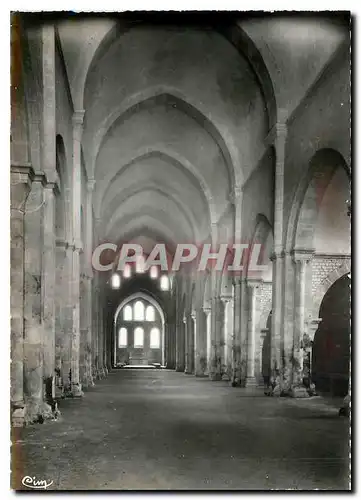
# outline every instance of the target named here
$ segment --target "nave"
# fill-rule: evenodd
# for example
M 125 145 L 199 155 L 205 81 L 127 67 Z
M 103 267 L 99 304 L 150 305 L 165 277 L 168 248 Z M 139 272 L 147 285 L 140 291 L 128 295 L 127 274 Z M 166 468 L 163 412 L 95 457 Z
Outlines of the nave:
M 44 424 L 15 430 L 16 436 L 13 452 L 17 459 L 13 477 L 13 488 L 25 489 L 20 483 L 24 474 L 54 482 L 49 490 L 147 490 L 226 489 L 348 489 L 348 419 L 340 419 L 335 401 L 331 404 L 319 397 L 304 400 L 285 398 L 265 398 L 261 389 L 234 389 L 225 382 L 212 382 L 206 378 L 198 378 L 168 370 L 150 369 L 114 369 L 80 400 L 64 399 L 60 406 L 62 414 L 58 421 L 47 420 Z

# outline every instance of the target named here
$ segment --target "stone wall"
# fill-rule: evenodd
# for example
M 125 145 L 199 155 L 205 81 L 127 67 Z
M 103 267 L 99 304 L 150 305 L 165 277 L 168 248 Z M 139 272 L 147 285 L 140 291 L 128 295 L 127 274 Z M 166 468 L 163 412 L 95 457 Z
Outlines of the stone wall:
M 72 123 L 73 111 L 73 106 L 70 93 L 66 71 L 60 44 L 56 42 L 55 49 L 55 62 L 56 84 L 55 92 L 56 98 L 56 134 L 60 134 L 63 138 L 65 151 L 66 160 L 69 168 L 72 156 L 72 143 L 73 139 L 72 137 L 73 127 Z
M 344 132 L 349 129 L 350 121 L 350 61 L 349 48 L 345 46 L 334 58 L 300 104 L 288 123 L 288 132 L 286 146 L 285 164 L 293 167 L 285 169 L 284 195 L 284 216 L 287 221 L 295 190 L 302 176 L 306 173 L 310 160 L 317 151 L 323 148 L 333 148 L 343 155 L 344 159 L 348 164 L 350 153 L 350 136 Z
M 312 262 L 312 310 L 311 314 L 314 318 L 318 318 L 318 312 L 324 296 L 330 287 L 341 277 L 350 272 L 351 268 L 351 256 L 341 256 L 332 255 L 334 256 L 316 255 Z
M 271 225 L 273 224 L 273 214 L 274 210 L 273 206 L 274 178 L 274 156 L 271 149 L 266 153 L 245 184 L 243 188 L 242 213 L 241 236 L 242 242 L 249 243 L 252 237 L 255 228 L 256 218 L 258 214 L 262 214 L 267 218 Z
M 320 255 L 316 255 L 312 261 L 312 294 L 315 295 L 320 285 L 322 285 L 331 272 L 340 267 L 344 264 L 345 259 L 350 261 L 350 257 L 338 256 L 331 256 L 329 257 Z
M 270 310 L 272 306 L 272 283 L 270 282 L 264 282 L 260 287 L 259 293 L 258 295 L 258 299 L 260 306 L 260 310 L 262 313 Z

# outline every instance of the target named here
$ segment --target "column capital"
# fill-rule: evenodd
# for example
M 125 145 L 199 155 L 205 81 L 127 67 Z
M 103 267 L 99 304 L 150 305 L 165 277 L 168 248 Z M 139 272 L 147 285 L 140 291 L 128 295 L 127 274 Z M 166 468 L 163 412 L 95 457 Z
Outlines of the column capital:
M 271 145 L 275 143 L 277 139 L 285 139 L 287 135 L 288 130 L 287 121 L 287 110 L 280 108 L 282 109 L 278 109 L 278 120 L 276 124 L 271 128 L 266 137 L 265 141 L 266 145 Z
M 191 318 L 193 318 L 191 319 L 195 321 L 196 319 L 196 315 L 197 317 L 196 312 L 197 311 L 192 311 L 190 315 Z
M 306 263 L 313 259 L 315 253 L 315 249 L 296 249 L 292 250 L 291 254 L 295 263 Z
M 228 295 L 221 295 L 220 294 L 219 299 L 224 305 L 231 301 L 232 300 L 232 296 Z
M 68 250 L 74 251 L 74 243 L 72 241 L 66 240 L 65 241 L 65 249 Z
M 59 185 L 57 181 L 49 181 L 47 179 L 45 184 L 43 184 L 45 190 L 51 191 L 56 195 L 60 193 Z
M 233 190 L 233 191 L 230 192 L 229 196 L 229 200 L 233 205 L 237 205 L 242 199 L 243 191 L 243 187 L 241 186 L 235 186 Z
M 31 165 L 27 164 L 18 165 L 12 164 L 11 167 L 11 209 L 19 211 L 23 213 L 25 203 L 30 191 L 32 182 L 34 177 L 34 171 Z
M 235 276 L 232 281 L 234 286 L 243 286 L 241 285 L 247 282 L 247 281 L 246 277 L 241 275 L 242 276 Z
M 308 335 L 311 341 L 313 342 L 315 334 L 317 330 L 319 325 L 322 321 L 322 318 L 316 318 L 315 319 L 311 319 L 311 320 L 306 322 L 308 326 Z
M 33 181 L 33 183 L 40 183 L 43 187 L 46 185 L 47 181 L 45 173 L 42 171 L 35 171 Z
M 85 112 L 85 110 L 75 110 L 73 114 L 72 121 L 74 126 L 82 126 L 83 124 Z
M 62 248 L 66 249 L 68 245 L 67 241 L 63 238 L 56 238 L 55 243 L 56 247 L 61 247 L 59 248 L 64 247 Z
M 53 189 L 56 194 L 60 193 L 60 182 L 58 174 L 54 169 L 46 169 L 43 171 L 37 171 L 36 174 L 37 180 L 42 183 L 44 189 Z
M 286 253 L 282 248 L 282 250 L 276 249 L 278 250 L 274 250 L 270 256 L 270 259 L 272 262 L 277 260 L 279 259 L 283 259 L 285 257 Z
M 83 127 L 83 123 L 85 111 L 83 110 L 75 110 L 73 114 L 72 120 L 73 126 L 73 133 L 74 139 L 80 142 L 82 137 Z
M 95 179 L 89 179 L 87 182 L 87 189 L 88 193 L 92 193 L 95 187 L 96 181 Z
M 264 339 L 270 331 L 270 329 L 268 328 L 262 328 L 260 331 L 260 337 Z
M 246 283 L 248 288 L 255 289 L 259 288 L 262 284 L 263 283 L 262 280 L 251 279 L 247 279 Z
M 79 253 L 82 253 L 83 251 L 83 245 L 81 240 L 74 240 L 72 245 L 73 247 L 73 251 L 75 251 Z
M 206 313 L 206 315 L 210 314 L 211 310 L 211 307 L 209 306 L 203 306 L 202 309 L 205 315 Z
M 13 163 L 12 162 L 10 170 L 12 179 L 11 180 L 11 185 L 16 184 L 16 180 L 18 179 L 19 183 L 31 183 L 35 175 L 35 173 L 31 163 L 25 163 L 25 162 L 21 164 Z
M 211 230 L 213 231 L 217 231 L 218 229 L 218 220 L 214 218 L 212 218 L 211 223 Z

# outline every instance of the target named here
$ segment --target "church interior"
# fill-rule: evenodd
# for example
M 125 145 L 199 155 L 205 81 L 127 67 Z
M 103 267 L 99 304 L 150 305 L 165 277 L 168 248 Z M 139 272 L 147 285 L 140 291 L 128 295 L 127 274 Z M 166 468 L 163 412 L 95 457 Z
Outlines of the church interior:
M 351 95 L 350 16 L 344 13 L 293 14 L 225 12 L 76 14 L 14 13 L 11 19 L 11 312 L 11 373 L 12 481 L 14 489 L 26 489 L 21 479 L 27 475 L 53 481 L 52 489 L 348 489 L 349 459 L 349 410 L 351 329 L 350 324 L 351 220 Z M 210 266 L 177 271 L 154 265 L 145 270 L 143 257 L 118 270 L 119 250 L 124 243 L 141 246 L 147 256 L 158 243 L 173 257 L 179 245 L 260 244 L 260 272 L 254 273 L 245 265 L 239 274 Z M 102 271 L 94 267 L 94 249 L 110 244 L 116 249 L 102 252 Z

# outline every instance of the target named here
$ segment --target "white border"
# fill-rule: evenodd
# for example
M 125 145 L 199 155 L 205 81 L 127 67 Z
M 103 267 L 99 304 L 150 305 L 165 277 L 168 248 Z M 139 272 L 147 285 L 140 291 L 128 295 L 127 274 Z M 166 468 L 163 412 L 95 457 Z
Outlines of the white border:
M 1 492 L 6 499 L 15 493 L 9 491 L 10 442 L 9 438 L 10 390 L 9 360 L 10 344 L 10 322 L 9 318 L 10 304 L 10 247 L 9 242 L 10 226 L 9 222 L 10 212 L 9 186 L 10 182 L 9 167 L 10 163 L 9 144 L 10 100 L 9 86 L 10 82 L 10 67 L 9 46 L 10 34 L 9 17 L 10 11 L 35 11 L 48 10 L 57 11 L 61 10 L 109 12 L 123 10 L 257 10 L 275 11 L 284 10 L 290 11 L 295 10 L 319 11 L 324 10 L 350 10 L 357 19 L 360 8 L 360 2 L 352 1 L 345 2 L 330 0 L 304 0 L 300 2 L 278 1 L 268 2 L 256 0 L 249 2 L 234 0 L 213 1 L 175 0 L 171 2 L 162 0 L 125 2 L 113 1 L 94 2 L 93 0 L 82 1 L 76 0 L 59 2 L 42 0 L 22 1 L 4 1 L 1 6 L 0 25 L 2 56 L 2 73 L 0 94 L 1 98 L 1 163 L 2 173 L 0 186 L 1 224 L 2 245 L 0 251 L 2 269 L 0 286 L 1 294 L 1 311 L 0 318 L 3 336 L 0 361 L 2 410 L 0 414 L 2 435 L 0 478 Z M 354 341 L 361 331 L 356 317 L 354 323 L 353 362 L 354 366 L 353 381 L 354 416 L 353 420 L 355 437 L 356 416 L 360 415 L 359 372 L 356 368 L 361 357 L 361 340 Z M 361 225 L 360 203 L 356 206 L 357 195 L 360 191 L 361 176 L 354 176 L 355 186 L 354 190 L 353 211 L 355 245 L 353 249 L 356 253 L 360 245 Z M 355 124 L 360 112 L 360 101 L 355 98 L 353 113 L 354 136 L 353 167 L 354 171 L 358 168 L 356 145 L 361 144 L 359 131 Z M 354 59 L 354 94 L 356 94 L 357 86 L 355 82 L 359 82 L 359 71 L 360 37 L 355 35 L 357 27 L 354 21 L 353 34 L 355 40 L 353 48 L 356 52 Z M 360 481 L 360 459 L 354 458 L 354 467 L 353 474 L 355 489 Z M 358 289 L 360 274 L 358 268 L 353 273 L 353 290 Z M 358 296 L 354 296 L 353 311 L 361 310 Z M 356 455 L 359 450 L 355 440 L 353 454 Z M 134 498 L 138 496 L 122 493 L 122 497 Z M 41 494 L 34 493 L 31 498 L 40 498 Z M 96 497 L 105 497 L 106 493 L 98 493 Z M 162 498 L 165 494 L 153 494 Z M 227 497 L 217 493 L 217 497 Z M 256 496 L 262 496 L 268 493 L 263 493 Z M 280 494 L 275 497 L 285 497 Z M 334 496 L 326 493 L 328 497 Z
M 318 0 L 317 2 L 310 0 L 305 0 L 301 2 L 292 2 L 284 0 L 277 0 L 272 2 L 268 2 L 260 0 L 249 1 L 229 0 L 220 1 L 212 0 L 174 0 L 171 2 L 163 0 L 142 1 L 136 0 L 132 2 L 126 1 L 120 2 L 109 0 L 101 2 L 97 2 L 92 0 L 77 0 L 71 1 L 67 0 L 60 3 L 55 1 L 33 0 L 29 6 L 29 1 L 23 0 L 17 0 L 10 2 L 3 2 L 8 10 L 33 11 L 65 11 L 70 10 L 76 12 L 114 12 L 128 10 L 144 10 L 149 11 L 153 10 L 174 11 L 214 10 L 255 11 L 319 11 L 346 10 L 357 11 L 357 5 L 356 1 L 343 2 L 332 0 Z

